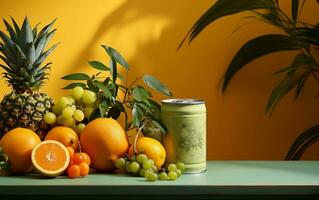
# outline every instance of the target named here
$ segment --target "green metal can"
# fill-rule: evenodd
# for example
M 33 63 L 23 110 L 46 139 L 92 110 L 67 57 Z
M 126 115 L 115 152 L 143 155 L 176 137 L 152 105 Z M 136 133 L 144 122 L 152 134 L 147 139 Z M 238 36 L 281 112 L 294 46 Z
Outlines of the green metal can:
M 206 108 L 204 100 L 186 99 L 168 99 L 162 101 L 162 107 L 161 109 L 163 121 L 167 128 L 168 132 L 163 139 L 163 143 L 167 152 L 166 159 L 166 163 L 172 163 L 183 162 L 186 167 L 185 173 L 198 173 L 206 171 Z

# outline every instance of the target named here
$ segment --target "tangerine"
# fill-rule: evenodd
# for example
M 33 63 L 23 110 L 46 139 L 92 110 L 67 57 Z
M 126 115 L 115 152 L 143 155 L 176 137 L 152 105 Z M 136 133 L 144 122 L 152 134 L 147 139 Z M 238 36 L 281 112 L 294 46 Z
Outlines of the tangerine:
M 89 165 L 87 163 L 83 162 L 78 165 L 80 169 L 80 175 L 83 176 L 87 176 L 89 173 Z
M 72 178 L 76 178 L 80 177 L 80 167 L 77 165 L 74 164 L 72 165 L 67 169 L 67 173 L 68 177 Z

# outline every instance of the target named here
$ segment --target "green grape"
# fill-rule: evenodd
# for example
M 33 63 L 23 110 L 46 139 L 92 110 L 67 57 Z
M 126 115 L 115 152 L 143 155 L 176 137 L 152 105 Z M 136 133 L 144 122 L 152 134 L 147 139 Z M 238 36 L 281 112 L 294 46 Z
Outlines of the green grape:
M 131 162 L 136 161 L 136 156 L 134 155 L 132 156 L 131 156 L 130 160 Z
M 148 159 L 148 157 L 144 154 L 139 154 L 136 158 L 137 161 L 142 164 L 144 161 Z
M 76 106 L 74 105 L 69 106 L 71 107 L 74 112 L 76 110 Z
M 50 124 L 54 124 L 55 123 L 57 119 L 55 114 L 51 112 L 46 112 L 44 116 L 44 119 L 45 123 Z
M 75 120 L 79 122 L 80 122 L 84 120 L 84 114 L 82 110 L 76 109 L 78 110 L 75 110 L 73 115 Z
M 76 132 L 80 133 L 78 134 L 82 133 L 83 129 L 87 126 L 85 124 L 81 123 L 77 125 L 76 129 L 77 131 Z
M 180 177 L 182 175 L 182 171 L 180 169 L 176 169 L 175 171 L 178 177 Z
M 152 170 L 155 172 L 157 172 L 158 169 L 157 168 L 154 164 L 152 167 Z
M 152 172 L 146 172 L 145 174 L 145 178 L 149 181 L 156 181 L 158 179 L 158 175 L 156 173 Z
M 63 123 L 64 119 L 62 115 L 59 115 L 57 118 L 57 124 L 62 125 L 63 125 Z
M 84 91 L 84 89 L 82 87 L 78 86 L 72 89 L 72 97 L 76 100 L 80 100 L 82 98 Z
M 142 168 L 141 168 L 139 172 L 139 175 L 142 177 L 144 177 L 147 170 L 146 170 Z
M 185 164 L 183 162 L 178 162 L 176 165 L 178 170 L 179 169 L 182 173 L 185 169 Z
M 143 162 L 142 167 L 146 170 L 147 170 L 151 169 L 153 165 L 151 161 L 152 160 L 147 160 Z
M 131 173 L 130 164 L 130 163 L 128 160 L 125 164 L 125 169 L 127 173 Z
M 168 178 L 168 176 L 166 172 L 161 172 L 159 175 L 159 179 L 162 180 L 167 180 Z
M 57 103 L 58 104 L 54 104 L 52 108 L 53 113 L 57 114 L 58 115 L 62 113 L 63 108 Z
M 65 118 L 71 118 L 72 117 L 74 113 L 73 109 L 69 106 L 65 108 L 64 108 L 62 112 L 62 116 Z
M 118 158 L 120 159 L 116 160 L 115 165 L 115 167 L 119 169 L 120 168 L 124 167 L 125 165 L 125 159 L 123 158 Z
M 74 105 L 75 103 L 75 101 L 72 96 L 67 96 L 68 100 L 69 98 L 70 105 Z
M 92 107 L 85 107 L 84 110 L 84 114 L 86 118 L 89 118 L 93 112 L 94 110 L 94 108 Z
M 177 173 L 174 171 L 170 171 L 168 174 L 168 178 L 171 180 L 176 180 L 177 176 Z
M 75 121 L 73 117 L 68 117 L 70 118 L 63 118 L 63 125 L 69 127 L 74 127 L 75 123 Z
M 169 164 L 167 168 L 169 172 L 170 171 L 175 171 L 177 168 L 175 164 Z
M 151 159 L 149 159 L 152 165 L 154 165 L 155 164 L 153 160 Z
M 131 172 L 133 173 L 137 173 L 138 172 L 140 168 L 140 164 L 138 162 L 134 161 L 132 162 L 131 162 L 129 167 Z
M 63 108 L 64 108 L 71 104 L 69 100 L 69 98 L 68 98 L 64 96 L 60 98 L 58 104 L 59 102 L 60 107 Z
M 83 102 L 86 104 L 93 104 L 96 100 L 97 98 L 95 93 L 89 90 L 84 90 L 84 92 L 82 98 Z

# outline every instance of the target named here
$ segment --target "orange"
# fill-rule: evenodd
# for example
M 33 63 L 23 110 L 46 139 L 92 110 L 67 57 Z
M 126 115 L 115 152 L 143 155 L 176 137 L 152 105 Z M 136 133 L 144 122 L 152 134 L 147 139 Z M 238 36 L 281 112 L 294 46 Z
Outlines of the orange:
M 31 160 L 31 154 L 32 150 L 35 146 L 41 142 L 41 141 L 38 135 L 32 131 L 28 129 L 24 128 L 15 128 L 5 134 L 2 138 L 0 142 L 0 145 L 3 149 L 4 153 L 8 155 L 11 166 L 10 171 L 14 173 L 26 173 L 30 172 L 33 168 Z
M 164 164 L 166 156 L 166 152 L 165 149 L 162 144 L 158 141 L 152 138 L 148 137 L 140 137 L 137 141 L 136 149 L 138 153 L 144 153 L 148 158 L 153 160 L 157 168 L 162 168 L 160 167 Z M 133 153 L 133 143 L 130 147 L 129 151 L 129 155 L 132 155 Z
M 87 153 L 82 152 L 82 154 L 84 157 L 84 162 L 88 164 L 90 167 L 91 163 L 91 159 Z
M 74 130 L 68 127 L 60 126 L 56 126 L 58 127 L 55 127 L 49 131 L 44 140 L 54 140 L 58 141 L 63 144 L 67 147 L 70 146 L 76 151 L 78 147 L 78 144 L 79 140 L 78 136 Z
M 83 162 L 78 165 L 80 169 L 80 175 L 83 176 L 87 176 L 89 173 L 89 165 L 87 163 Z
M 73 164 L 79 165 L 80 163 L 84 162 L 84 155 L 81 153 L 76 153 L 72 158 Z
M 57 176 L 63 173 L 69 165 L 70 157 L 69 153 L 66 147 L 61 143 L 57 141 L 53 140 L 46 140 L 37 145 L 32 151 L 32 155 L 31 156 L 33 165 L 39 173 L 45 176 Z
M 127 152 L 129 146 L 125 131 L 121 125 L 115 120 L 110 118 L 99 118 L 89 122 L 82 132 L 80 138 L 82 150 L 88 154 L 91 159 L 91 164 L 93 168 L 99 171 L 109 171 L 114 169 L 114 162 L 120 157 Z
M 67 170 L 67 175 L 71 178 L 76 178 L 80 177 L 80 171 L 81 173 L 80 168 L 78 165 L 73 164 L 73 165 L 70 166 Z

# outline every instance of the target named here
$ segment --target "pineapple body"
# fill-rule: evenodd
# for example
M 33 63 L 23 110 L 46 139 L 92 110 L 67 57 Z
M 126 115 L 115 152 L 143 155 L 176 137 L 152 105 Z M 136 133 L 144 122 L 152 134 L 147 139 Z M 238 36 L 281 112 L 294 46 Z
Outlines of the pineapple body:
M 48 95 L 38 92 L 41 87 L 45 84 L 45 80 L 48 79 L 51 63 L 43 63 L 50 54 L 59 44 L 56 44 L 49 48 L 46 48 L 50 40 L 53 36 L 56 30 L 50 30 L 55 20 L 38 31 L 38 26 L 31 27 L 27 16 L 20 27 L 12 17 L 12 26 L 4 18 L 3 20 L 8 33 L 0 32 L 0 57 L 2 64 L 0 61 L 0 68 L 4 70 L 2 74 L 8 86 L 12 89 L 10 94 L 6 95 L 0 103 L 0 138 L 7 132 L 14 128 L 19 127 L 28 128 L 34 131 L 43 139 L 47 130 L 48 125 L 46 125 L 43 118 L 45 113 L 52 108 L 53 103 L 51 99 Z
M 52 109 L 53 102 L 51 98 L 47 94 L 34 92 L 30 93 L 25 92 L 23 93 L 19 93 L 14 91 L 7 95 L 3 99 L 0 104 L 0 137 L 10 130 L 17 127 L 21 127 L 31 129 L 39 135 L 41 139 L 43 139 L 48 128 L 48 125 L 44 121 L 43 117 L 46 112 Z

